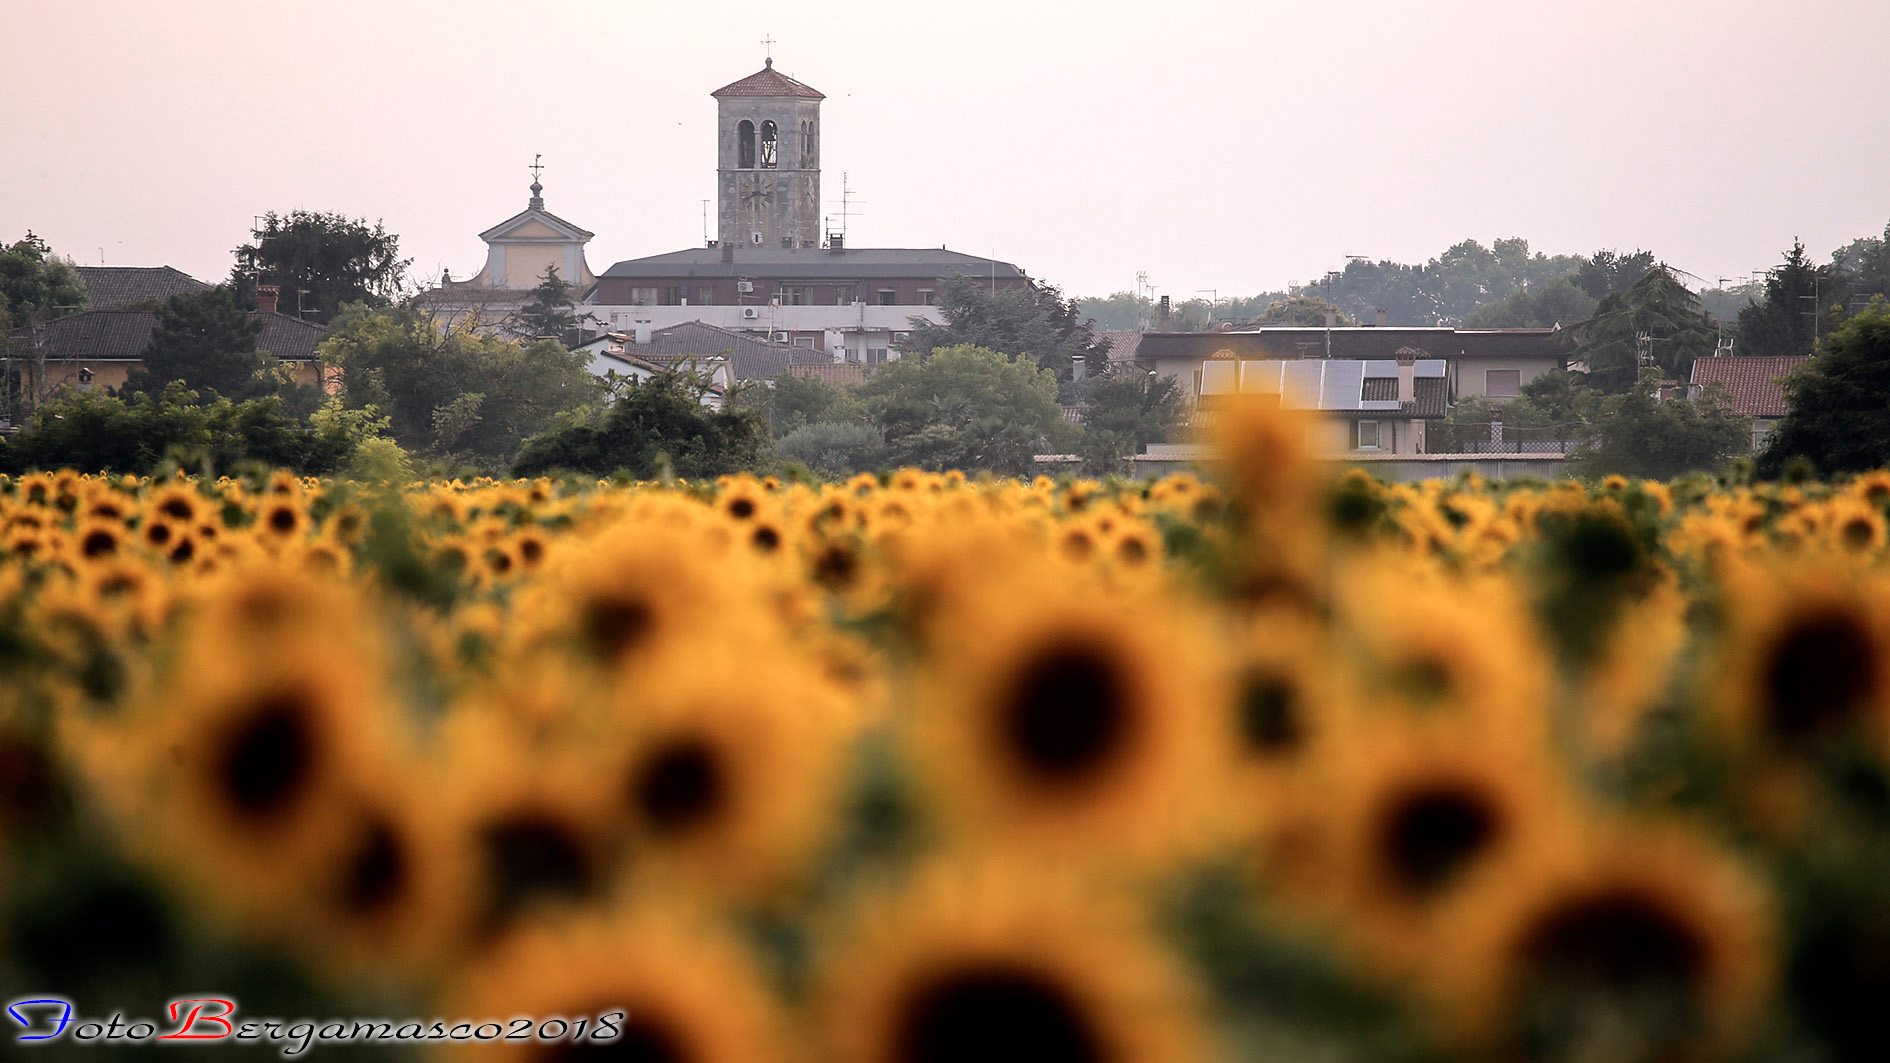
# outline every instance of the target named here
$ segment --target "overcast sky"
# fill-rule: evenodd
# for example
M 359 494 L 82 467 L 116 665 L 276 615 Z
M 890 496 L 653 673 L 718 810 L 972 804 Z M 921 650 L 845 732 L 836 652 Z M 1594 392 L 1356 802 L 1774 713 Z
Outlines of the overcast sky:
M 249 0 L 0 0 L 0 240 L 33 229 L 79 262 L 176 266 L 205 279 L 221 279 L 254 214 L 303 207 L 385 220 L 422 276 L 476 272 L 485 252 L 475 234 L 525 207 L 532 154 L 544 153 L 547 208 L 593 232 L 591 268 L 699 243 L 703 198 L 714 196 L 714 89 L 759 69 L 769 34 L 779 69 L 823 91 L 823 209 L 838 213 L 843 170 L 856 192 L 854 246 L 945 246 L 1012 261 L 1078 295 L 1133 288 L 1137 270 L 1178 300 L 1210 288 L 1227 297 L 1307 280 L 1353 254 L 1415 262 L 1467 237 L 1526 236 L 1537 250 L 1574 253 L 1643 246 L 1708 281 L 1765 267 L 1797 235 L 1819 256 L 1890 221 L 1890 77 L 1881 60 L 1890 20 L 1887 0 L 1584 0 L 1580 2 L 1248 2 L 674 3 L 339 0 L 291 5 Z

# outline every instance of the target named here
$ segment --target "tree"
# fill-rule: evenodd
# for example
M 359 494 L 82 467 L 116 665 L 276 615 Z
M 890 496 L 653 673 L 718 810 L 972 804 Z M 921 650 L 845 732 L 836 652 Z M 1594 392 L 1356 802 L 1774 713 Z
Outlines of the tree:
M 1250 323 L 1255 326 L 1323 326 L 1328 324 L 1328 315 L 1332 316 L 1334 326 L 1351 326 L 1356 323 L 1334 304 L 1319 296 L 1300 294 L 1286 297 L 1271 303 Z
M 533 289 L 532 296 L 520 309 L 513 330 L 521 339 L 554 338 L 568 346 L 579 340 L 578 331 L 579 320 L 569 296 L 572 286 L 560 276 L 556 265 L 549 265 L 538 286 Z
M 1463 326 L 1469 328 L 1542 328 L 1573 324 L 1589 319 L 1597 308 L 1597 300 L 1589 295 L 1568 276 L 1518 290 L 1500 300 L 1479 306 L 1464 319 Z
M 0 247 L 0 343 L 8 328 L 40 323 L 77 311 L 87 302 L 84 284 L 71 264 L 53 256 L 50 245 L 29 230 L 23 238 L 8 246 Z
M 354 408 L 373 406 L 389 415 L 394 438 L 406 448 L 439 456 L 461 455 L 495 469 L 510 461 L 524 440 L 550 428 L 559 414 L 580 407 L 598 396 L 600 386 L 588 370 L 585 354 L 546 340 L 527 344 L 462 328 L 440 330 L 429 316 L 412 308 L 371 309 L 352 305 L 334 324 L 318 351 L 326 364 L 341 369 L 345 404 Z
M 1812 263 L 1802 242 L 1795 240 L 1780 266 L 1773 269 L 1765 280 L 1761 297 L 1748 302 L 1738 313 L 1738 350 L 1742 355 L 1808 355 L 1815 349 L 1817 316 L 1823 310 L 1817 305 L 1829 284 L 1829 269 Z
M 804 426 L 826 422 L 844 422 L 863 423 L 866 418 L 865 408 L 851 388 L 817 378 L 786 375 L 775 380 L 768 396 L 767 415 L 777 437 L 784 436 Z
M 1734 412 L 1725 394 L 1715 387 L 1694 401 L 1659 398 L 1663 375 L 1659 368 L 1642 368 L 1631 389 L 1603 399 L 1593 421 L 1578 433 L 1577 467 L 1587 475 L 1617 474 L 1666 480 L 1691 471 L 1720 469 L 1751 446 L 1749 422 Z
M 1577 347 L 1573 357 L 1587 364 L 1590 383 L 1612 393 L 1632 387 L 1645 359 L 1679 379 L 1685 379 L 1694 358 L 1711 355 L 1716 343 L 1716 334 L 1701 309 L 1698 297 L 1678 281 L 1667 267 L 1658 264 L 1625 290 L 1602 297 L 1593 317 L 1571 330 Z
M 1086 405 L 1080 449 L 1088 473 L 1103 474 L 1128 472 L 1128 458 L 1143 451 L 1148 443 L 1163 440 L 1180 421 L 1185 408 L 1177 379 L 1124 366 L 1084 381 L 1080 394 Z
M 838 480 L 859 472 L 876 470 L 888 466 L 887 449 L 882 432 L 872 425 L 849 421 L 824 421 L 801 426 L 786 434 L 777 443 L 778 454 L 783 460 L 800 462 L 813 472 L 828 479 Z
M 938 304 L 944 324 L 914 318 L 910 338 L 901 351 L 922 359 L 941 347 L 968 345 L 999 351 L 1013 358 L 1024 358 L 1055 374 L 1057 380 L 1070 380 L 1073 356 L 1082 355 L 1097 365 L 1106 350 L 1081 319 L 1075 301 L 1065 301 L 1056 286 L 1039 283 L 1026 288 L 992 291 L 972 278 L 957 276 L 945 280 Z
M 1842 324 L 1828 340 L 1825 351 L 1786 383 L 1789 412 L 1776 428 L 1758 465 L 1764 475 L 1778 475 L 1791 459 L 1804 458 L 1826 475 L 1880 468 L 1890 464 L 1890 304 L 1880 298 Z
M 139 363 L 128 372 L 127 391 L 158 392 L 174 381 L 188 389 L 238 400 L 257 397 L 272 389 L 266 374 L 269 358 L 256 350 L 263 324 L 254 316 L 239 309 L 227 285 L 172 297 L 158 309 L 156 324 Z
M 1654 252 L 1637 249 L 1634 253 L 1624 255 L 1612 250 L 1598 250 L 1578 267 L 1570 277 L 1571 282 L 1592 300 L 1599 301 L 1610 295 L 1626 291 L 1656 266 Z
M 253 306 L 255 285 L 277 284 L 288 311 L 312 310 L 314 319 L 324 323 L 334 320 L 344 303 L 364 303 L 371 307 L 388 307 L 400 291 L 410 259 L 399 258 L 399 238 L 377 222 L 370 228 L 364 219 L 349 219 L 340 214 L 296 210 L 284 217 L 271 211 L 252 232 L 252 242 L 236 248 L 237 265 L 231 277 L 241 303 Z
M 934 349 L 926 359 L 907 358 L 885 365 L 860 391 L 876 423 L 884 430 L 893 462 L 940 470 L 956 468 L 1022 475 L 1032 471 L 1034 455 L 1067 439 L 1072 431 L 1058 403 L 1056 378 L 1050 371 L 986 348 L 958 345 Z
M 702 405 L 700 384 L 690 374 L 671 371 L 625 387 L 614 401 L 601 411 L 581 412 L 562 426 L 527 440 L 513 465 L 514 474 L 528 477 L 560 470 L 606 476 L 619 471 L 644 480 L 672 475 L 690 479 L 704 479 L 762 466 L 768 457 L 768 436 L 765 421 L 756 411 L 741 409 L 712 410 Z

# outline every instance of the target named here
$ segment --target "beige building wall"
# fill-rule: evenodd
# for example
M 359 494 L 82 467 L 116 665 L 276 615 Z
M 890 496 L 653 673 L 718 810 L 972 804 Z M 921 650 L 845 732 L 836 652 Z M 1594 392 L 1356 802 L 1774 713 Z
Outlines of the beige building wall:
M 1488 396 L 1489 371 L 1518 370 L 1520 384 L 1525 385 L 1543 373 L 1560 367 L 1560 362 L 1553 358 L 1531 359 L 1526 358 L 1508 359 L 1449 359 L 1449 368 L 1452 393 L 1458 398 Z

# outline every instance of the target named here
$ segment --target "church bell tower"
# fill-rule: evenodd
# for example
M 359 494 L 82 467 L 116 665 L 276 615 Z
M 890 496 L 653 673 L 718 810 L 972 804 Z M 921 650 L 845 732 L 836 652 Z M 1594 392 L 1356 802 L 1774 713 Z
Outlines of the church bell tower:
M 820 245 L 819 148 L 819 106 L 825 95 L 775 70 L 770 56 L 762 70 L 712 93 L 718 108 L 718 239 L 726 245 L 775 248 L 814 248 Z

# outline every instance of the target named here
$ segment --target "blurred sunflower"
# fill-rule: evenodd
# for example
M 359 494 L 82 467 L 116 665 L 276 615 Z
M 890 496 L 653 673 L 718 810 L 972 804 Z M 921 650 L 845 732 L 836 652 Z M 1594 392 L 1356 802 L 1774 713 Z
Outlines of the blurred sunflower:
M 929 867 L 895 893 L 861 905 L 853 927 L 821 959 L 817 998 L 822 1042 L 821 1057 L 841 1063 L 928 1063 L 939 1061 L 1018 1059 L 1049 1063 L 1146 1060 L 1179 1063 L 1206 1055 L 1194 988 L 1119 900 L 1099 896 L 1051 875 L 983 865 L 972 868 Z

